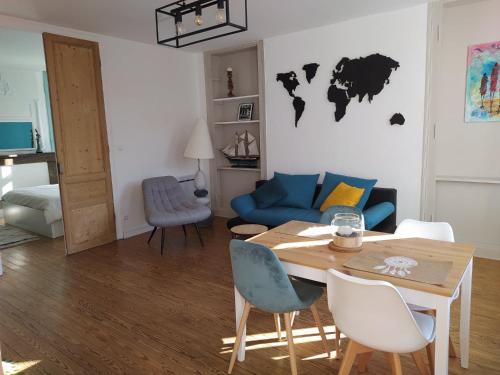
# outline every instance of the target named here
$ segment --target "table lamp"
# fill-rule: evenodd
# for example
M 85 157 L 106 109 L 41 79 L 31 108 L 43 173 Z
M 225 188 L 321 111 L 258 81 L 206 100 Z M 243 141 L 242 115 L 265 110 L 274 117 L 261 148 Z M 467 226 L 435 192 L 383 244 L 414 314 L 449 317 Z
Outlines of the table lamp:
M 185 149 L 184 156 L 188 158 L 198 159 L 198 169 L 194 179 L 194 183 L 196 188 L 195 195 L 199 198 L 207 197 L 208 193 L 206 187 L 206 178 L 200 167 L 200 159 L 213 159 L 214 157 L 213 148 L 207 124 L 200 118 L 193 130 L 193 131 Z

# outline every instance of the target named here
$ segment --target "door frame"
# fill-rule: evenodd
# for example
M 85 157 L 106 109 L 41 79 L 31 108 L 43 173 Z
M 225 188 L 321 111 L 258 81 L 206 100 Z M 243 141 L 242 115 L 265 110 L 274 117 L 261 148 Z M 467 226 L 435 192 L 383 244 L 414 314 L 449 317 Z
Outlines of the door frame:
M 439 72 L 440 52 L 440 46 L 441 38 L 440 31 L 442 27 L 443 13 L 444 6 L 442 2 L 433 2 L 428 4 L 427 33 L 426 79 L 425 86 L 425 98 L 424 119 L 422 165 L 421 190 L 420 219 L 426 221 L 433 221 L 435 217 L 435 196 L 436 184 L 435 161 L 435 145 L 437 121 L 437 88 L 438 90 L 437 77 Z

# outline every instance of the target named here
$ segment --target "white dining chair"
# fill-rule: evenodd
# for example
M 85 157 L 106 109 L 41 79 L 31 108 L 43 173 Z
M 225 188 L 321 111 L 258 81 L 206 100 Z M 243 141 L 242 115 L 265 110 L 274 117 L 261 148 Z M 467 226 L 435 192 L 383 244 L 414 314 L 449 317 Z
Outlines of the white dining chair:
M 446 222 L 428 222 L 409 219 L 404 219 L 397 227 L 395 233 L 397 236 L 408 237 L 415 237 L 424 238 L 443 241 L 454 242 L 454 235 L 453 230 L 450 224 Z
M 395 234 L 399 237 L 414 237 L 451 242 L 455 242 L 453 229 L 449 223 L 445 222 L 428 222 L 409 219 L 404 219 L 397 227 Z M 409 305 L 410 309 L 414 311 L 425 312 L 432 313 L 435 317 L 435 310 L 430 310 L 426 307 L 410 304 Z M 450 337 L 449 344 L 449 353 L 450 357 L 455 358 L 457 357 L 454 345 Z M 433 360 L 432 348 L 430 346 L 428 353 L 429 360 L 432 364 Z M 456 300 L 459 296 L 459 289 L 457 289 L 451 299 Z
M 327 287 L 329 307 L 338 328 L 350 339 L 338 375 L 348 375 L 358 354 L 358 372 L 364 372 L 371 356 L 374 351 L 382 351 L 391 365 L 392 373 L 398 375 L 402 374 L 401 364 L 399 354 L 410 352 L 421 375 L 429 375 L 429 369 L 424 360 L 422 349 L 429 345 L 435 338 L 435 320 L 433 316 L 412 311 L 408 307 L 397 289 L 391 284 L 384 281 L 366 280 L 344 274 L 333 269 L 329 269 L 327 275 Z

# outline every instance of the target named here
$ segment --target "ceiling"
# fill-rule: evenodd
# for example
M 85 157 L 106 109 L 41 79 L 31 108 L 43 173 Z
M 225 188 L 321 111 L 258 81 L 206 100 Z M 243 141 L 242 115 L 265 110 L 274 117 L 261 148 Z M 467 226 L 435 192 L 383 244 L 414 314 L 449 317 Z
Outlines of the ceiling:
M 152 44 L 156 44 L 154 10 L 174 0 L 10 0 L 1 0 L 0 5 L 0 14 L 23 18 L 46 23 Z M 249 31 L 218 39 L 186 48 L 191 51 L 200 51 L 235 46 L 273 36 L 334 23 L 345 20 L 399 9 L 429 2 L 429 0 L 248 0 Z
M 0 28 L 0 68 L 9 68 L 33 70 L 41 71 L 45 69 L 44 51 L 42 38 L 41 34 L 35 33 L 17 31 Z

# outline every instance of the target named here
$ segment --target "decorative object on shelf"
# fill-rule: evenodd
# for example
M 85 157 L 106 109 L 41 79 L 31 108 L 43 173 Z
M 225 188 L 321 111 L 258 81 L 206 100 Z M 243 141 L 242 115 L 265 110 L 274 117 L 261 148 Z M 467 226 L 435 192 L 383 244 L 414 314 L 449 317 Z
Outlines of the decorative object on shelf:
M 335 104 L 335 121 L 338 122 L 345 116 L 347 107 L 351 100 L 357 96 L 360 104 L 366 95 L 370 104 L 376 94 L 377 96 L 390 82 L 390 77 L 393 71 L 397 70 L 401 66 L 398 62 L 389 57 L 377 53 L 368 56 L 351 59 L 346 57 L 342 58 L 336 66 L 332 73 L 331 85 L 328 90 L 327 97 L 329 101 Z
M 293 98 L 293 107 L 295 111 L 295 127 L 297 127 L 300 119 L 305 109 L 306 102 L 300 97 L 295 95 L 295 90 L 300 84 L 297 78 L 297 74 L 293 71 L 291 71 L 287 73 L 278 73 L 276 77 L 277 81 L 282 83 L 284 87 L 288 92 L 289 96 Z
M 400 113 L 396 113 L 391 117 L 390 121 L 390 125 L 404 125 L 405 123 L 405 117 Z
M 309 84 L 311 83 L 312 79 L 314 79 L 316 75 L 317 71 L 317 70 L 320 65 L 316 63 L 308 63 L 310 64 L 305 64 L 302 69 L 305 71 L 306 75 L 306 79 Z
M 233 92 L 234 88 L 234 86 L 232 78 L 232 74 L 233 70 L 232 67 L 228 67 L 226 70 L 227 78 L 227 82 L 228 92 L 227 96 L 229 97 L 233 97 L 235 96 Z
M 11 94 L 11 89 L 9 83 L 3 78 L 2 77 L 0 73 L 0 95 L 2 96 L 6 96 Z
M 466 95 L 465 122 L 483 122 L 500 121 L 500 83 L 498 82 L 500 61 L 500 41 L 474 45 L 468 47 L 467 72 Z
M 252 119 L 253 108 L 254 104 L 252 103 L 243 103 L 239 105 L 238 112 L 238 121 L 251 121 Z
M 198 163 L 198 168 L 194 180 L 196 190 L 194 194 L 199 198 L 204 198 L 204 202 L 207 198 L 208 192 L 206 188 L 206 178 L 200 166 L 200 159 L 213 159 L 214 157 L 213 148 L 207 124 L 203 120 L 199 119 L 195 127 L 187 144 L 184 154 L 185 157 L 190 158 L 197 159 Z
M 234 136 L 233 141 L 222 150 L 221 151 L 229 161 L 232 167 L 237 168 L 257 168 L 260 155 L 256 138 L 247 130 L 240 133 L 236 132 Z
M 36 153 L 42 153 L 42 147 L 41 136 L 38 130 L 39 129 L 34 129 L 34 136 L 36 144 Z
M 248 30 L 247 0 L 177 0 L 155 10 L 157 43 L 170 47 L 179 48 L 202 42 L 232 34 L 243 32 Z M 204 17 L 203 13 L 210 15 Z
M 359 215 L 351 213 L 336 213 L 331 224 L 332 225 L 333 239 L 329 245 L 330 250 L 341 251 L 347 252 L 360 251 L 362 247 L 363 232 L 362 229 L 362 220 Z

